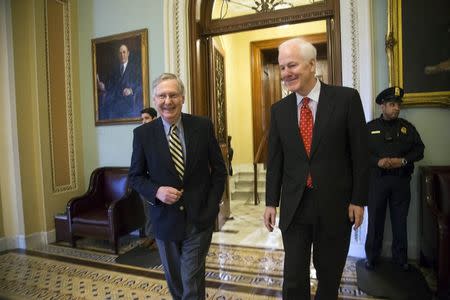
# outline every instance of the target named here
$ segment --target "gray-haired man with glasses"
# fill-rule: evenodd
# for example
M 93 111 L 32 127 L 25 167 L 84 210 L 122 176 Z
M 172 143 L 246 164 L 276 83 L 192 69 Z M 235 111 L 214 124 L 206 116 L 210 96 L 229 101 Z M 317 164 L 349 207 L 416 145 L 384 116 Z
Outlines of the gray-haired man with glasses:
M 134 130 L 133 151 L 129 175 L 131 184 L 136 191 L 145 197 L 151 206 L 150 211 L 159 252 L 164 268 L 166 280 L 173 299 L 205 299 L 205 261 L 211 240 L 214 222 L 217 216 L 227 174 L 225 166 L 218 143 L 215 137 L 212 122 L 208 119 L 180 112 L 184 101 L 184 84 L 175 74 L 165 73 L 154 80 L 152 85 L 154 105 L 161 117 Z

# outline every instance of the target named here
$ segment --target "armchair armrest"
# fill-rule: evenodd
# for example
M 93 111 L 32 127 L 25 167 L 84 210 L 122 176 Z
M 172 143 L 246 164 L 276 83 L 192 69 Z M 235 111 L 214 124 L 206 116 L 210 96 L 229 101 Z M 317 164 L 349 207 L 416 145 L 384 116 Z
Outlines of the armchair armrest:
M 83 195 L 74 197 L 70 199 L 67 205 L 67 212 L 74 216 L 86 211 L 90 210 L 95 207 L 99 207 L 104 206 L 103 202 L 100 198 L 96 193 L 86 193 Z
M 448 218 L 450 215 L 450 168 L 448 169 L 434 170 L 431 172 L 425 172 L 424 188 L 424 192 L 425 200 L 431 211 L 435 215 L 440 218 Z
M 425 200 L 431 211 L 434 215 L 438 216 L 439 212 L 435 198 L 433 184 L 433 175 L 431 174 L 426 174 L 425 177 L 424 184 Z
M 88 190 L 82 195 L 71 198 L 66 205 L 66 209 L 68 217 L 69 227 L 72 222 L 72 218 L 82 212 L 86 211 L 94 206 L 99 205 L 100 203 L 96 196 L 97 194 L 97 187 L 99 179 L 101 168 L 96 168 L 91 175 Z
M 132 224 L 136 226 L 145 223 L 145 216 L 143 210 L 142 200 L 137 192 L 129 187 L 128 187 L 126 192 L 124 196 L 119 199 L 111 202 L 108 208 L 108 218 L 111 224 Z

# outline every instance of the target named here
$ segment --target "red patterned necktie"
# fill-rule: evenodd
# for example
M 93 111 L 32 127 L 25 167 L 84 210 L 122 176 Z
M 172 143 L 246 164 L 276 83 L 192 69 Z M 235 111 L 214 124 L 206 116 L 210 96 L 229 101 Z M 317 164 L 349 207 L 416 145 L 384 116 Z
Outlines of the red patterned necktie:
M 302 104 L 300 110 L 300 125 L 299 123 L 300 132 L 305 148 L 307 155 L 310 156 L 311 147 L 312 141 L 313 123 L 313 119 L 312 112 L 308 105 L 310 101 L 310 99 L 306 97 L 302 99 Z M 307 180 L 307 187 L 312 188 L 312 178 L 309 172 Z

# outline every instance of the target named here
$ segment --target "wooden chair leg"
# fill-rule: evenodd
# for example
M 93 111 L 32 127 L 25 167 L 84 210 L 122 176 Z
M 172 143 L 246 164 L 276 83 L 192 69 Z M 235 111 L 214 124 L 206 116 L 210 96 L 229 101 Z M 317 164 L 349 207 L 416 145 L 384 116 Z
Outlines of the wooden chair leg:
M 115 238 L 112 240 L 112 244 L 113 248 L 115 254 L 119 254 L 119 238 Z

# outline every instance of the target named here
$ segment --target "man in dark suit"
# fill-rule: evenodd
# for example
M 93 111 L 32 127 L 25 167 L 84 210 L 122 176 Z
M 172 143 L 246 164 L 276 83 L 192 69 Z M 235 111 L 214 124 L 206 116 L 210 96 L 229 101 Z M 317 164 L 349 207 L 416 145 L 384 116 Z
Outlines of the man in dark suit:
M 139 116 L 139 113 L 142 108 L 142 82 L 141 73 L 136 63 L 129 60 L 130 54 L 127 46 L 123 44 L 119 47 L 118 56 L 119 63 L 112 71 L 106 82 L 101 81 L 97 75 L 97 88 L 98 86 L 100 100 L 99 115 L 100 120 L 108 119 L 129 118 L 134 118 Z
M 276 208 L 281 204 L 279 227 L 282 233 L 285 254 L 283 292 L 283 299 L 310 299 L 310 270 L 311 246 L 313 246 L 313 262 L 317 272 L 318 286 L 315 299 L 337 299 L 338 288 L 349 247 L 352 223 L 356 229 L 361 225 L 368 194 L 368 156 L 366 126 L 362 105 L 358 92 L 354 89 L 327 85 L 316 79 L 316 50 L 313 45 L 300 39 L 290 39 L 279 46 L 279 65 L 283 82 L 292 93 L 272 106 L 268 147 L 269 151 L 267 167 L 265 225 L 271 232 L 276 225 Z
M 175 74 L 163 73 L 153 83 L 153 100 L 160 117 L 154 121 L 134 129 L 133 150 L 129 176 L 132 187 L 151 204 L 150 210 L 153 228 L 169 289 L 174 299 L 205 299 L 205 261 L 211 240 L 214 222 L 218 214 L 227 173 L 218 143 L 215 137 L 212 122 L 208 119 L 185 114 L 181 112 L 184 101 L 184 84 Z

